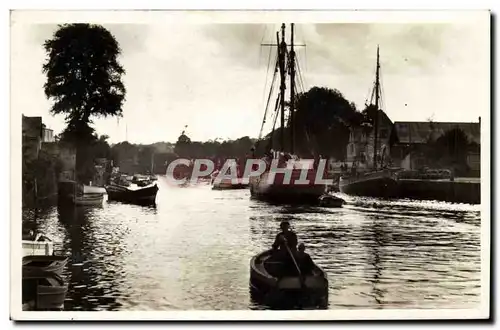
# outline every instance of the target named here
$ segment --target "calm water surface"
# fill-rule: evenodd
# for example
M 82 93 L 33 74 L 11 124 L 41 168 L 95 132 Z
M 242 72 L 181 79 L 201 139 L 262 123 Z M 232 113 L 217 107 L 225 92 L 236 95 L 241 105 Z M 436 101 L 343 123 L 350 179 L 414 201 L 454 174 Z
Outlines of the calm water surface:
M 105 201 L 102 207 L 84 207 L 66 210 L 53 208 L 40 214 L 35 226 L 55 240 L 62 242 L 60 249 L 74 257 L 65 273 L 70 285 L 65 310 L 187 310 L 264 309 L 252 301 L 249 294 L 249 262 L 252 256 L 270 246 L 282 220 L 288 220 L 313 258 L 328 274 L 330 284 L 329 309 L 404 308 L 475 308 L 480 303 L 480 214 L 478 205 L 462 205 L 432 202 L 391 201 L 343 196 L 349 203 L 342 208 L 335 208 L 270 206 L 250 199 L 248 190 L 212 191 L 208 185 L 181 188 L 168 186 L 165 179 L 160 177 L 156 207 L 144 207 Z M 29 214 L 25 214 L 25 226 L 34 226 Z

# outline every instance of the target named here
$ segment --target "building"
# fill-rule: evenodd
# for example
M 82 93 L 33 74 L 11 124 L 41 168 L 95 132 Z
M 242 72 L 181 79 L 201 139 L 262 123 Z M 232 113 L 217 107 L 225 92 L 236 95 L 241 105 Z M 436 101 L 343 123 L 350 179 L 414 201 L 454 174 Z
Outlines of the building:
M 356 164 L 358 169 L 367 168 L 365 169 L 372 168 L 374 164 L 374 145 L 375 137 L 374 130 L 370 124 L 365 124 L 360 127 L 353 127 L 350 131 L 349 141 L 347 147 L 347 153 L 346 158 L 348 167 Z M 389 117 L 381 110 L 378 111 L 378 133 L 377 156 L 377 163 L 379 164 L 387 162 L 390 158 L 391 136 L 393 124 Z
M 74 180 L 75 176 L 76 156 L 76 151 L 73 147 L 56 141 L 52 129 L 46 128 L 42 121 L 42 117 L 30 117 L 22 115 L 22 132 L 23 158 L 27 163 L 38 159 L 41 150 L 48 155 L 59 159 L 61 173 L 59 175 L 59 180 Z
M 471 147 L 467 152 L 467 164 L 474 174 L 479 174 L 480 168 L 480 121 L 476 123 L 456 122 L 394 122 L 394 132 L 395 140 L 391 148 L 391 157 L 395 163 L 404 168 L 410 170 L 418 169 L 427 166 L 433 166 L 425 156 L 426 147 L 430 142 L 434 142 L 440 137 L 448 131 L 457 128 L 463 131 L 467 137 L 469 141 L 477 145 L 477 148 Z
M 42 117 L 29 117 L 22 115 L 22 143 L 23 159 L 28 162 L 36 160 L 41 149 L 42 144 L 43 130 Z
M 47 129 L 49 128 L 42 127 L 42 142 L 49 143 L 55 142 L 54 134 L 52 129 Z
M 397 121 L 393 123 L 383 111 L 379 110 L 378 116 L 379 131 L 378 129 L 377 164 L 385 164 L 410 170 L 416 170 L 425 167 L 433 167 L 425 153 L 429 150 L 429 143 L 433 142 L 450 130 L 457 128 L 464 132 L 471 144 L 467 151 L 467 165 L 472 176 L 479 176 L 480 170 L 480 137 L 481 123 L 479 117 L 479 122 L 417 122 Z M 374 145 L 374 132 L 370 124 L 351 128 L 346 157 L 348 167 L 354 165 L 359 169 L 369 169 L 373 167 Z

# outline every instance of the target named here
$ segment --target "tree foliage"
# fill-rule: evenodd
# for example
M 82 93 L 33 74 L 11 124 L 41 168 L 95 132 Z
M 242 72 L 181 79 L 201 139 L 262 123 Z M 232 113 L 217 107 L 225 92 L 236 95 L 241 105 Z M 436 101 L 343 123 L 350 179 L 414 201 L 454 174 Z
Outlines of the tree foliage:
M 47 77 L 44 90 L 47 97 L 55 100 L 51 110 L 52 114 L 66 114 L 66 121 L 88 123 L 92 116 L 119 116 L 122 112 L 121 108 L 125 95 L 125 88 L 121 80 L 121 75 L 125 72 L 117 59 L 121 51 L 117 41 L 111 33 L 100 25 L 82 24 L 67 24 L 59 26 L 52 39 L 45 41 L 44 47 L 48 57 L 47 61 L 43 66 L 43 71 Z
M 349 127 L 356 125 L 360 125 L 363 120 L 363 115 L 357 111 L 354 103 L 348 101 L 339 90 L 322 87 L 313 87 L 309 91 L 297 95 L 295 107 L 295 148 L 294 152 L 303 157 L 309 157 L 320 154 L 324 157 L 332 156 L 338 159 L 344 158 L 349 137 Z M 259 154 L 270 145 L 271 139 L 273 149 L 282 149 L 280 139 L 282 128 L 279 127 L 265 137 L 264 141 L 259 143 L 257 150 Z M 291 143 L 290 125 L 284 128 L 285 140 L 284 150 L 289 150 Z
M 57 193 L 57 178 L 61 170 L 61 161 L 57 158 L 41 149 L 37 159 L 28 162 L 23 156 L 22 165 L 22 183 L 23 205 L 30 206 L 34 206 L 38 201 L 42 201 L 49 198 Z
M 89 24 L 65 24 L 60 26 L 51 39 L 45 41 L 44 48 L 48 57 L 43 67 L 43 71 L 47 78 L 44 87 L 46 97 L 54 101 L 50 112 L 55 115 L 64 113 L 67 126 L 61 135 L 61 141 L 68 142 L 74 145 L 77 151 L 76 160 L 76 167 L 77 179 L 81 181 L 87 181 L 92 178 L 94 158 L 93 149 L 97 146 L 106 149 L 104 141 L 100 141 L 96 136 L 91 126 L 93 117 L 121 116 L 126 90 L 122 82 L 121 77 L 125 72 L 123 68 L 117 61 L 121 51 L 118 43 L 112 34 L 102 26 Z M 101 150 L 98 156 L 108 152 Z
M 447 131 L 434 141 L 428 141 L 427 156 L 436 166 L 450 168 L 454 169 L 457 175 L 465 174 L 470 170 L 467 161 L 468 152 L 472 149 L 477 149 L 478 145 L 474 142 L 470 141 L 466 133 L 458 127 L 457 127 Z

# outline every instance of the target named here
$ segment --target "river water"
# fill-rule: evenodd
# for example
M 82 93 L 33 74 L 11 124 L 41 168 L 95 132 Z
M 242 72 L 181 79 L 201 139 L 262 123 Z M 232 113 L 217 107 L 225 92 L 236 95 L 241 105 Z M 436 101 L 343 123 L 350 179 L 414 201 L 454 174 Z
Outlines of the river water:
M 249 190 L 214 191 L 206 184 L 182 188 L 168 186 L 165 178 L 160 176 L 156 207 L 137 206 L 105 201 L 102 207 L 83 207 L 67 209 L 50 208 L 39 214 L 35 225 L 26 212 L 23 225 L 37 228 L 56 241 L 63 242 L 58 248 L 73 257 L 65 272 L 69 285 L 65 310 L 206 310 L 265 309 L 249 297 L 249 263 L 252 256 L 270 246 L 278 230 L 280 220 L 288 220 L 314 260 L 327 272 L 329 280 L 329 309 L 404 308 L 476 308 L 480 302 L 480 218 L 479 205 L 471 205 L 401 200 L 392 201 L 342 196 L 348 203 L 342 208 L 272 206 L 250 199 Z

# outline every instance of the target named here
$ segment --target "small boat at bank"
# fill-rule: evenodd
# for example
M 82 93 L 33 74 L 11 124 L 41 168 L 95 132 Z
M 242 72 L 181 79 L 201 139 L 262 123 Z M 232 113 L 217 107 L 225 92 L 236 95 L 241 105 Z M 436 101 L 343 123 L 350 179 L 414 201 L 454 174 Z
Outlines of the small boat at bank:
M 83 206 L 87 206 L 102 205 L 104 199 L 104 195 L 101 193 L 83 193 L 85 194 L 75 196 L 74 201 L 75 205 Z
M 268 250 L 254 256 L 250 262 L 250 288 L 253 297 L 265 303 L 277 306 L 281 306 L 290 304 L 297 305 L 304 307 L 320 307 L 325 308 L 328 304 L 328 280 L 326 274 L 316 263 L 311 273 L 301 277 L 297 274 L 286 275 L 280 277 L 284 266 L 283 262 L 272 260 L 272 250 Z
M 67 265 L 68 259 L 66 256 L 46 255 L 39 255 L 37 256 L 25 256 L 22 261 L 23 267 L 22 269 L 23 273 L 23 277 L 30 277 L 31 274 L 37 274 L 41 272 L 53 273 L 59 275 L 61 275 L 65 266 Z
M 222 179 L 220 182 L 214 181 L 212 187 L 213 190 L 219 190 L 244 189 L 248 189 L 249 185 L 248 181 L 247 179 L 245 183 L 245 179 L 239 178 L 236 183 L 230 179 Z
M 36 256 L 53 255 L 54 251 L 54 245 L 52 241 L 45 236 L 39 233 L 35 235 L 33 232 L 23 232 L 22 238 L 22 242 L 23 256 Z
M 220 173 L 216 170 L 212 175 L 211 182 L 213 191 L 214 190 L 220 190 L 243 189 L 247 189 L 249 186 L 249 179 L 240 177 L 232 179 L 228 178 L 222 178 L 218 180 L 216 176 Z
M 106 192 L 105 188 L 104 187 L 85 185 L 83 185 L 83 193 L 86 194 L 105 194 Z
M 30 273 L 25 275 L 23 271 L 22 286 L 22 296 L 23 310 L 62 310 L 64 307 L 64 301 L 66 297 L 68 286 L 62 277 L 54 273 L 40 272 L 36 273 Z
M 157 180 L 152 180 L 150 176 L 148 175 L 135 174 L 132 178 L 131 181 L 131 183 L 135 184 L 141 187 L 143 187 L 152 184 L 152 183 Z
M 112 183 L 105 187 L 108 195 L 108 200 L 136 204 L 154 204 L 155 202 L 157 193 L 159 189 L 156 182 L 149 183 L 144 185 L 139 185 L 122 179 Z
M 54 255 L 54 246 L 52 241 L 45 236 L 39 233 L 35 235 L 33 231 L 23 232 L 22 287 L 22 296 L 23 310 L 62 310 L 68 287 L 61 275 L 68 261 L 68 257 Z
M 345 200 L 342 199 L 338 197 L 331 195 L 327 194 L 322 196 L 319 198 L 319 205 L 323 207 L 341 207 L 345 204 Z

